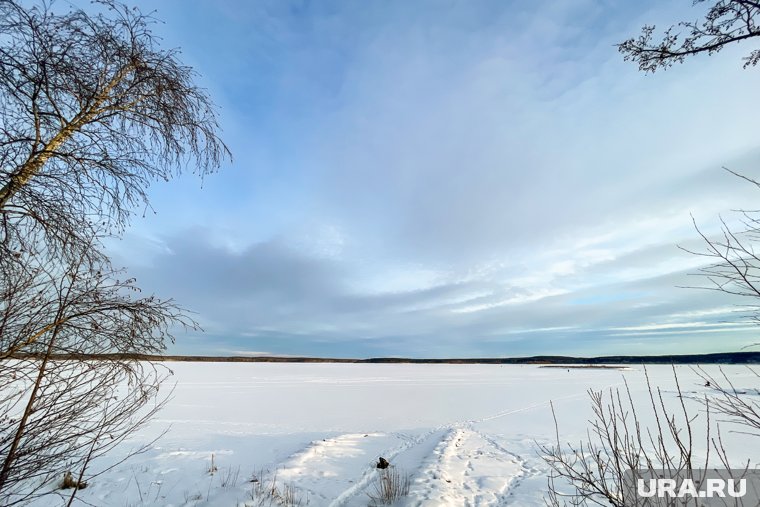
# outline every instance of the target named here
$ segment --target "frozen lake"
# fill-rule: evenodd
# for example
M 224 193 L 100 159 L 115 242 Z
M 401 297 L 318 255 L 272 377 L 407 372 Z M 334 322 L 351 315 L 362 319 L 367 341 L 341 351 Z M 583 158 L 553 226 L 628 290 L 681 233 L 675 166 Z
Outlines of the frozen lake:
M 561 440 L 576 443 L 584 437 L 591 412 L 587 390 L 621 387 L 626 379 L 637 403 L 645 413 L 648 406 L 645 376 L 641 366 L 623 370 L 546 368 L 530 365 L 301 364 L 255 363 L 186 363 L 170 363 L 175 386 L 171 401 L 150 425 L 130 440 L 131 445 L 144 444 L 168 428 L 168 432 L 147 451 L 93 479 L 87 489 L 81 491 L 81 505 L 135 506 L 139 505 L 226 506 L 253 505 L 251 476 L 275 477 L 278 484 L 291 486 L 304 506 L 368 506 L 377 474 L 374 465 L 381 455 L 411 479 L 409 495 L 398 505 L 422 506 L 509 505 L 524 506 L 543 505 L 547 469 L 537 452 L 536 443 L 552 443 L 555 433 L 549 401 L 553 402 L 559 420 Z M 653 384 L 662 388 L 666 403 L 678 407 L 671 366 L 649 366 L 648 371 Z M 725 430 L 730 451 L 735 450 L 738 461 L 760 457 L 760 437 L 739 437 Z M 691 396 L 708 391 L 689 366 L 677 366 L 682 392 Z M 757 386 L 758 380 L 744 366 L 723 367 L 735 386 Z M 212 454 L 217 471 L 209 474 Z M 698 427 L 705 417 L 701 414 L 695 423 Z M 690 402 L 695 415 L 700 407 Z

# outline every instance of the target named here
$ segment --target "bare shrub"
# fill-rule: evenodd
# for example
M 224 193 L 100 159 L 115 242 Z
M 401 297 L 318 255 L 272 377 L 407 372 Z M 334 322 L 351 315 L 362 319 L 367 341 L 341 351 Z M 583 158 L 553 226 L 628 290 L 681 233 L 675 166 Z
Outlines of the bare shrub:
M 183 492 L 184 502 L 186 504 L 193 502 L 194 503 L 199 502 L 203 500 L 203 495 L 199 492 L 195 491 L 197 492 L 192 493 L 188 491 Z
M 379 470 L 372 484 L 372 491 L 368 494 L 371 500 L 374 505 L 389 505 L 408 495 L 411 484 L 411 475 L 395 466 L 390 466 L 387 468 Z
M 712 393 L 708 400 L 710 405 L 715 412 L 726 417 L 728 422 L 732 423 L 735 431 L 755 436 L 760 437 L 760 372 L 750 367 L 747 367 L 757 379 L 757 386 L 736 387 L 725 373 L 723 369 L 719 369 L 721 375 L 711 375 L 702 368 L 698 366 L 695 370 L 705 383 L 705 385 L 711 387 Z
M 245 507 L 298 507 L 309 504 L 308 495 L 303 492 L 290 483 L 278 484 L 277 473 L 270 474 L 263 471 L 253 472 L 252 478 L 248 481 L 252 484 L 249 493 L 250 499 L 244 503 Z
M 678 405 L 673 409 L 668 408 L 661 389 L 653 387 L 645 370 L 648 390 L 649 410 L 654 422 L 652 427 L 644 426 L 640 418 L 641 408 L 635 405 L 627 382 L 624 390 L 589 391 L 593 413 L 586 439 L 577 445 L 561 444 L 556 414 L 552 408 L 555 418 L 556 444 L 539 446 L 542 457 L 551 470 L 548 482 L 548 495 L 545 499 L 548 505 L 607 505 L 623 507 L 624 473 L 628 470 L 652 471 L 662 469 L 684 476 L 698 478 L 700 470 L 716 463 L 728 468 L 739 464 L 730 462 L 719 434 L 713 431 L 711 420 L 711 406 L 709 397 L 702 398 L 704 422 L 696 425 L 699 414 L 689 413 L 674 369 Z M 705 454 L 698 459 L 695 447 L 698 430 L 704 433 L 699 449 Z M 749 460 L 741 466 L 750 466 Z
M 220 478 L 220 486 L 223 488 L 234 488 L 238 483 L 240 471 L 240 466 L 235 467 L 229 466 L 222 469 L 219 476 Z
M 306 504 L 308 504 L 308 498 L 303 495 L 301 491 L 296 488 L 293 484 L 285 483 L 280 491 L 279 498 L 280 505 L 287 507 L 298 507 L 304 504 L 304 498 L 306 498 Z

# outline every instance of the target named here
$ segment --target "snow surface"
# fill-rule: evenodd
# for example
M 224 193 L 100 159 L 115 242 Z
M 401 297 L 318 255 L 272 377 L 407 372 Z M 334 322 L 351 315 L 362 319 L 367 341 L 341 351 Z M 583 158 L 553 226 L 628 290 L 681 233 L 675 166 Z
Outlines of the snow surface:
M 584 438 L 591 414 L 587 390 L 622 387 L 625 378 L 639 407 L 646 413 L 648 402 L 644 368 L 608 369 L 543 368 L 532 365 L 300 364 L 263 363 L 167 363 L 174 372 L 172 398 L 154 421 L 95 467 L 116 464 L 81 491 L 75 505 L 120 506 L 259 506 L 252 490 L 275 482 L 281 492 L 287 484 L 305 506 L 371 506 L 377 479 L 375 464 L 381 455 L 411 480 L 409 494 L 397 505 L 420 506 L 542 506 L 548 470 L 537 451 L 536 443 L 548 444 L 556 440 L 550 400 L 557 413 L 561 441 L 577 443 Z M 727 445 L 740 460 L 760 460 L 760 437 L 733 434 L 724 428 Z M 670 366 L 647 367 L 653 385 L 661 387 L 666 403 L 679 407 Z M 677 366 L 679 381 L 684 394 L 691 396 L 707 392 L 690 366 Z M 745 366 L 722 367 L 736 387 L 757 387 L 758 380 Z M 131 448 L 148 442 L 169 430 L 144 453 L 117 465 L 118 460 Z M 49 497 L 36 505 L 58 505 L 60 500 Z M 699 412 L 696 403 L 689 402 L 694 413 Z M 210 474 L 212 454 L 216 471 Z M 255 474 L 260 483 L 249 482 Z M 717 374 L 717 366 L 706 370 Z

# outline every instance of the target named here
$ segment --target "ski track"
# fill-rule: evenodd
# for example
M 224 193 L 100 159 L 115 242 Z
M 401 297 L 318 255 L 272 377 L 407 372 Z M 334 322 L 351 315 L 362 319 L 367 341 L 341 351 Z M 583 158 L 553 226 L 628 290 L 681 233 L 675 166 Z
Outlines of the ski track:
M 280 481 L 293 483 L 301 490 L 307 492 L 311 503 L 318 506 L 345 507 L 369 504 L 372 482 L 378 476 L 374 463 L 379 456 L 383 456 L 391 463 L 413 473 L 410 494 L 404 505 L 417 507 L 432 506 L 506 506 L 512 491 L 525 476 L 537 473 L 534 469 L 528 468 L 520 456 L 510 451 L 491 436 L 474 429 L 471 423 L 464 422 L 437 427 L 416 436 L 401 433 L 343 434 L 332 438 L 314 442 L 288 459 L 278 468 L 277 475 Z M 386 444 L 397 442 L 392 448 Z
M 372 481 L 378 474 L 373 462 L 362 474 L 360 478 L 351 486 L 338 495 L 329 505 L 329 507 L 343 507 L 350 504 L 352 500 L 356 499 L 359 497 L 366 497 L 369 501 L 368 489 Z M 394 463 L 402 454 L 411 450 L 421 445 L 437 433 L 444 431 L 444 427 L 439 427 L 428 431 L 416 437 L 411 437 L 405 434 L 399 433 L 395 434 L 406 441 L 397 447 L 386 451 L 378 455 L 386 458 L 389 462 Z
M 349 433 L 314 441 L 304 449 L 294 454 L 277 468 L 277 478 L 283 482 L 297 484 L 299 489 L 308 492 L 309 499 L 317 501 L 316 505 L 327 505 L 340 492 L 350 491 L 361 486 L 353 484 L 357 470 L 371 470 L 372 461 L 388 447 L 388 440 L 402 440 L 398 435 L 379 433 Z M 365 473 L 358 481 L 362 482 Z
M 492 436 L 473 428 L 475 424 L 546 405 L 548 401 L 517 409 L 498 412 L 491 416 L 439 426 L 417 435 L 402 433 L 343 434 L 321 441 L 315 441 L 305 449 L 294 454 L 278 468 L 278 476 L 287 482 L 292 482 L 308 493 L 309 498 L 329 507 L 347 507 L 355 505 L 368 505 L 372 482 L 378 476 L 374 464 L 380 455 L 396 466 L 407 464 L 401 468 L 412 473 L 412 483 L 409 498 L 402 504 L 417 507 L 442 505 L 471 506 L 507 506 L 514 489 L 524 478 L 541 473 L 534 468 L 528 467 L 522 457 L 508 449 Z M 341 482 L 345 487 L 330 502 L 331 480 L 337 487 Z M 340 461 L 344 472 L 333 471 L 333 467 Z M 395 446 L 381 445 L 390 441 L 400 442 Z M 346 473 L 345 469 L 350 467 L 354 473 Z
M 467 507 L 478 505 L 499 505 L 499 501 L 515 475 L 520 471 L 520 464 L 510 456 L 506 458 L 501 452 L 485 440 L 482 435 L 466 427 L 451 428 L 439 443 L 432 456 L 428 458 L 410 491 L 408 505 L 416 507 L 459 505 Z
M 523 407 L 500 411 L 478 419 L 460 421 L 436 427 L 416 436 L 403 433 L 373 433 L 371 437 L 402 442 L 395 446 L 360 445 L 369 442 L 366 435 L 345 434 L 323 441 L 326 445 L 316 442 L 290 459 L 279 473 L 282 478 L 297 479 L 298 487 L 308 490 L 310 497 L 329 507 L 349 507 L 355 505 L 368 505 L 372 482 L 378 475 L 374 463 L 380 455 L 396 466 L 411 461 L 401 469 L 412 472 L 412 483 L 409 496 L 402 504 L 412 507 L 443 506 L 504 506 L 514 504 L 513 493 L 522 481 L 540 474 L 541 470 L 527 465 L 525 459 L 511 451 L 492 436 L 474 428 L 477 424 L 545 406 L 551 403 L 547 400 Z M 337 473 L 346 487 L 331 501 L 325 490 L 324 481 L 329 480 L 330 463 L 339 458 L 345 459 L 346 452 L 341 443 L 361 444 L 352 452 L 363 461 L 352 463 L 353 471 L 363 470 L 355 480 L 356 473 Z M 303 480 L 303 469 L 317 468 L 320 482 Z M 586 393 L 577 393 L 552 400 L 568 400 L 586 396 Z M 323 458 L 307 460 L 302 457 L 311 454 L 315 456 L 321 453 Z M 419 453 L 416 460 L 403 459 Z M 334 451 L 335 456 L 330 456 L 329 449 Z

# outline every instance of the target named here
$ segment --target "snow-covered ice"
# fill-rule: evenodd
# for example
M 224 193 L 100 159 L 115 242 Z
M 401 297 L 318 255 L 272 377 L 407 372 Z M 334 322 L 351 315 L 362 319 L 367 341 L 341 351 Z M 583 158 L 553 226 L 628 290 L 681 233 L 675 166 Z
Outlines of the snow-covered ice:
M 647 391 L 643 368 L 611 369 L 542 368 L 534 365 L 479 365 L 208 363 L 168 363 L 175 374 L 170 381 L 175 384 L 171 400 L 154 421 L 96 466 L 113 464 L 130 449 L 167 432 L 145 452 L 92 479 L 80 494 L 76 505 L 121 506 L 254 506 L 252 477 L 291 487 L 305 506 L 369 506 L 377 473 L 375 464 L 381 455 L 411 479 L 410 492 L 398 505 L 421 506 L 542 506 L 547 471 L 535 444 L 554 442 L 555 428 L 549 402 L 553 402 L 559 420 L 561 440 L 577 442 L 584 437 L 591 413 L 587 390 L 620 387 L 626 379 L 635 399 L 645 411 Z M 677 403 L 671 367 L 651 365 L 648 369 L 653 384 L 661 387 L 667 403 Z M 744 454 L 739 459 L 759 459 L 760 437 L 737 437 L 727 433 L 727 446 Z M 697 396 L 706 390 L 690 366 L 676 367 L 683 393 Z M 723 368 L 735 386 L 757 386 L 757 379 L 743 366 L 730 366 Z M 57 505 L 49 498 L 37 505 Z M 217 471 L 210 474 L 212 454 Z

